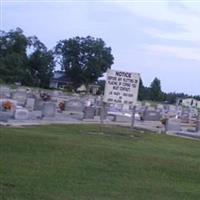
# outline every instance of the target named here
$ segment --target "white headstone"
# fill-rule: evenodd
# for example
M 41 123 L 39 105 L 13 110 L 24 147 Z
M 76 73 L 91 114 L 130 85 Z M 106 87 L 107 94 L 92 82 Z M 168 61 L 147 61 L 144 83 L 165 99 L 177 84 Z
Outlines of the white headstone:
M 181 124 L 180 119 L 170 118 L 169 117 L 167 124 L 167 130 L 170 131 L 180 131 L 181 129 Z
M 18 108 L 20 109 L 16 109 L 15 115 L 15 119 L 20 120 L 27 120 L 29 117 L 29 113 L 27 109 L 23 108 Z
M 56 104 L 51 102 L 45 102 L 44 104 L 43 102 L 42 115 L 44 117 L 54 117 L 56 112 Z
M 27 99 L 27 95 L 26 91 L 22 90 L 19 90 L 15 92 L 12 94 L 12 99 L 16 100 L 18 105 L 25 105 L 26 99 Z
M 26 104 L 26 108 L 31 111 L 34 110 L 35 100 L 34 98 L 27 98 Z

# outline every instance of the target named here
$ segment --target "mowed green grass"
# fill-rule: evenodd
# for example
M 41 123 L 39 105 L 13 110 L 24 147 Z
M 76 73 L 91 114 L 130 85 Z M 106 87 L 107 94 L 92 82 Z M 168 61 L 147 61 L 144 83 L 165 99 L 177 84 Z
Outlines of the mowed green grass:
M 200 142 L 198 141 L 163 135 L 158 135 L 140 131 L 117 127 L 113 128 L 109 127 L 104 127 L 102 131 L 106 134 L 99 134 L 100 129 L 94 125 L 51 125 L 47 126 L 43 126 L 20 128 L 0 128 L 0 200 L 74 200 L 122 200 L 130 199 L 139 200 L 143 199 L 162 200 L 187 200 L 200 199 Z

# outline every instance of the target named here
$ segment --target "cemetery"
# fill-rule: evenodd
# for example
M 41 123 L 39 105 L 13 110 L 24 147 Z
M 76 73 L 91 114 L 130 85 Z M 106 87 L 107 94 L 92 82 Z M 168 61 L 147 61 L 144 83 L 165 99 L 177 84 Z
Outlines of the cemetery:
M 61 90 L 46 90 L 24 87 L 17 87 L 13 89 L 3 84 L 0 88 L 0 124 L 9 126 L 24 125 L 32 125 L 64 123 L 64 124 L 79 123 L 93 123 L 116 124 L 130 127 L 133 114 L 134 116 L 134 127 L 142 128 L 160 133 L 179 134 L 183 133 L 189 136 L 192 135 L 198 138 L 199 134 L 199 115 L 198 110 L 195 106 L 175 105 L 164 104 L 158 103 L 153 105 L 149 102 L 143 102 L 135 100 L 135 112 L 133 113 L 133 105 L 120 102 L 110 102 L 112 98 L 108 98 L 105 104 L 105 96 L 88 94 L 76 94 L 78 93 L 69 94 L 65 93 Z M 132 95 L 129 99 L 133 99 Z M 110 84 L 110 78 L 108 80 Z

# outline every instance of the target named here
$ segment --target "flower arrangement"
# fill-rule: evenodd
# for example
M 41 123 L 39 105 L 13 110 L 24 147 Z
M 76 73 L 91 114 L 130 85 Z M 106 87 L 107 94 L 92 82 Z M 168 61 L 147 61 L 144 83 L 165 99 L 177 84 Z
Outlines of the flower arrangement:
M 2 106 L 5 111 L 11 110 L 13 108 L 13 104 L 9 101 L 5 101 L 5 103 L 4 101 Z
M 166 125 L 168 118 L 164 117 L 160 119 L 160 122 L 164 125 Z
M 59 103 L 59 107 L 61 111 L 64 111 L 65 109 L 65 102 L 63 101 Z
M 50 101 L 51 100 L 51 96 L 49 94 L 45 93 L 41 93 L 40 96 L 43 101 Z

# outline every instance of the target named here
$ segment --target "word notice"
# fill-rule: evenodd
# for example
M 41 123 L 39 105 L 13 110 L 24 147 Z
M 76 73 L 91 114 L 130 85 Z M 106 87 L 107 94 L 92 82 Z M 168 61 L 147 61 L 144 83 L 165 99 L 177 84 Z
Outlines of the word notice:
M 119 71 L 111 70 L 109 69 L 107 72 L 107 76 L 104 94 L 104 102 L 111 103 L 127 104 L 131 105 L 135 105 L 137 101 L 138 95 L 139 83 L 140 79 L 140 75 L 137 73 L 132 73 Z

